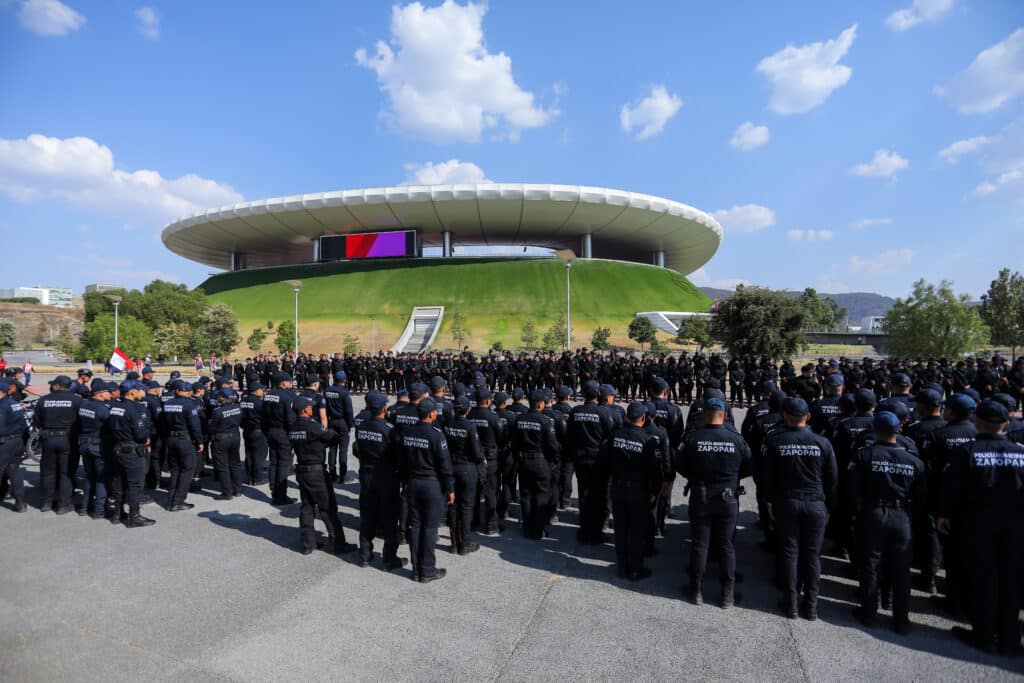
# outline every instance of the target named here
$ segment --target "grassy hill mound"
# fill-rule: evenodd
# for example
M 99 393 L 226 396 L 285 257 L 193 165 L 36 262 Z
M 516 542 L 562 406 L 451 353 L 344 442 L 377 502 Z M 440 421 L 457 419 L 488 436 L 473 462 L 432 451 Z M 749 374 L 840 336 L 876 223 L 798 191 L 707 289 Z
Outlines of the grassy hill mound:
M 390 347 L 401 333 L 414 306 L 445 305 L 445 322 L 434 347 L 454 347 L 447 327 L 455 311 L 464 314 L 471 332 L 468 344 L 477 350 L 499 341 L 507 348 L 519 348 L 522 326 L 531 318 L 541 335 L 565 309 L 565 266 L 555 258 L 494 259 L 470 258 L 442 261 L 434 259 L 410 259 L 310 264 L 215 274 L 200 286 L 214 302 L 229 304 L 239 317 L 243 338 L 253 329 L 293 318 L 294 295 L 286 280 L 301 279 L 300 308 L 300 348 L 321 352 L 340 351 L 345 333 L 358 337 L 363 348 L 371 348 L 371 317 L 375 318 L 375 347 Z M 587 345 L 596 326 L 611 327 L 613 343 L 627 344 L 626 327 L 636 312 L 647 310 L 706 311 L 711 302 L 696 286 L 674 271 L 639 264 L 583 259 L 574 262 L 571 271 L 573 333 L 578 345 Z

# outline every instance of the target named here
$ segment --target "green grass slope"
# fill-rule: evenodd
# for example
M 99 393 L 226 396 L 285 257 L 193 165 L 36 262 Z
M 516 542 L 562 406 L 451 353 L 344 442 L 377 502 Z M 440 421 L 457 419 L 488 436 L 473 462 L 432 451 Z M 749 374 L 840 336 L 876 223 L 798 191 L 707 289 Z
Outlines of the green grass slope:
M 367 350 L 370 346 L 370 317 L 375 317 L 375 346 L 390 346 L 402 332 L 413 306 L 445 305 L 447 318 L 435 345 L 442 348 L 454 346 L 447 329 L 451 316 L 458 311 L 465 315 L 471 332 L 469 344 L 479 349 L 498 340 L 510 348 L 519 347 L 522 325 L 531 318 L 541 334 L 565 309 L 565 266 L 555 258 L 497 259 L 472 258 L 442 261 L 431 259 L 322 263 L 216 274 L 200 286 L 214 302 L 229 304 L 239 317 L 244 337 L 252 327 L 265 327 L 268 321 L 278 322 L 293 316 L 294 294 L 284 280 L 301 279 L 300 308 L 300 346 L 316 351 L 339 350 L 342 334 L 355 334 Z M 586 345 L 594 328 L 605 325 L 613 330 L 613 340 L 625 340 L 625 328 L 636 312 L 644 310 L 702 311 L 709 308 L 711 300 L 685 278 L 673 271 L 639 264 L 583 259 L 574 262 L 571 271 L 572 299 L 572 325 L 577 344 Z

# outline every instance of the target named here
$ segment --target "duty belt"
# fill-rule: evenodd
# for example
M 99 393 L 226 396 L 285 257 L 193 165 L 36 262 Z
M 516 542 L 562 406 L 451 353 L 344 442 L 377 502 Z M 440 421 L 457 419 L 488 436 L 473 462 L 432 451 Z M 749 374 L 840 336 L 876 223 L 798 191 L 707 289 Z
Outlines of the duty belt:
M 101 443 L 101 439 L 92 437 L 80 437 L 79 444 L 88 445 L 98 444 Z
M 525 452 L 520 455 L 524 460 L 529 459 L 544 459 L 544 454 L 541 452 Z
M 825 500 L 824 496 L 817 494 L 810 494 L 794 493 L 786 496 L 788 498 L 794 500 L 805 502 L 824 502 Z
M 239 436 L 237 430 L 233 430 L 231 431 L 227 431 L 217 432 L 213 435 L 214 439 L 219 439 L 224 438 L 235 437 Z
M 897 499 L 893 500 L 880 500 L 875 502 L 872 507 L 877 508 L 884 508 L 907 509 L 910 507 L 910 501 L 903 499 Z
M 306 465 L 298 464 L 295 467 L 295 473 L 305 473 L 325 470 L 326 466 L 325 464 Z
M 8 435 L 0 436 L 0 443 L 5 443 L 9 441 L 16 439 L 14 438 L 22 439 L 22 434 L 10 434 Z
M 40 433 L 42 437 L 47 438 L 64 437 L 68 435 L 68 430 L 48 429 L 41 429 Z
M 144 444 L 140 444 L 133 442 L 119 442 L 115 447 L 115 452 L 121 453 L 129 451 L 137 453 L 144 448 Z
M 190 434 L 186 431 L 177 430 L 168 432 L 168 436 L 171 438 L 184 439 L 190 438 Z

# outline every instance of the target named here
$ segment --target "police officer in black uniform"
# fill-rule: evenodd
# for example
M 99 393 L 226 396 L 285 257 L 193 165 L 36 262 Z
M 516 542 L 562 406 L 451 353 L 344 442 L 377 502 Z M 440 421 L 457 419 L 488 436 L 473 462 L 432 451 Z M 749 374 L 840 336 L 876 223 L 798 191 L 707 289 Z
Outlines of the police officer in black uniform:
M 55 378 L 51 384 L 51 392 L 38 400 L 33 411 L 33 423 L 40 433 L 42 452 L 40 463 L 40 486 L 42 494 L 42 512 L 54 510 L 59 516 L 71 511 L 75 472 L 71 469 L 73 465 L 77 467 L 77 442 L 73 451 L 72 440 L 77 441 L 77 417 L 82 398 L 80 394 L 72 393 L 69 389 L 72 382 L 69 377 L 62 375 Z
M 463 556 L 479 549 L 479 545 L 469 538 L 475 504 L 477 499 L 476 494 L 479 477 L 479 466 L 484 464 L 484 456 L 475 424 L 467 419 L 471 407 L 469 399 L 463 395 L 454 400 L 453 417 L 442 427 L 448 446 L 448 450 L 452 463 L 454 481 L 455 503 L 449 510 L 452 550 Z
M 113 459 L 113 445 L 108 423 L 110 416 L 110 388 L 104 380 L 97 378 L 91 382 L 91 392 L 89 397 L 83 400 L 78 412 L 79 436 L 79 447 L 86 473 L 87 485 L 84 491 L 80 514 L 88 514 L 94 519 L 111 518 L 115 511 L 115 507 L 112 503 L 108 505 L 108 489 L 111 477 L 116 468 Z
M 164 403 L 161 415 L 163 429 L 167 443 L 170 472 L 170 480 L 168 486 L 168 511 L 181 511 L 193 508 L 193 504 L 185 502 L 197 463 L 198 454 L 204 450 L 203 435 L 198 409 L 192 397 L 193 387 L 184 381 L 177 380 L 174 385 L 175 398 L 169 400 Z
M 151 430 L 148 410 L 143 402 L 144 385 L 136 380 L 127 380 L 120 385 L 121 400 L 114 402 L 110 409 L 109 426 L 120 479 L 121 498 L 114 513 L 116 519 L 120 519 L 125 501 L 130 509 L 124 523 L 129 528 L 151 526 L 156 522 L 141 515 L 140 508 L 142 503 L 144 482 L 149 461 L 148 443 Z
M 273 375 L 274 388 L 264 393 L 262 414 L 264 433 L 268 438 L 270 453 L 270 466 L 269 477 L 271 492 L 271 504 L 277 506 L 288 505 L 297 501 L 288 495 L 288 480 L 292 462 L 291 443 L 288 436 L 295 422 L 295 413 L 293 406 L 295 396 L 292 390 L 292 378 L 281 371 Z
M 383 562 L 385 570 L 389 571 L 403 567 L 407 560 L 397 557 L 399 541 L 400 486 L 398 468 L 400 445 L 397 437 L 398 431 L 384 419 L 387 409 L 387 398 L 379 391 L 369 391 L 365 398 L 366 407 L 364 419 L 358 421 L 354 432 L 353 455 L 359 460 L 360 566 L 368 567 L 372 561 L 374 537 L 383 538 Z
M 851 510 L 857 530 L 860 602 L 854 613 L 865 626 L 875 626 L 881 583 L 892 587 L 893 628 L 899 634 L 909 633 L 910 568 L 912 555 L 912 506 L 925 503 L 925 471 L 923 462 L 897 443 L 899 420 L 894 413 L 879 410 L 873 417 L 874 444 L 860 449 L 849 463 Z
M 604 542 L 603 528 L 607 514 L 607 471 L 600 461 L 600 450 L 614 428 L 613 419 L 608 410 L 596 403 L 601 389 L 595 381 L 591 380 L 583 384 L 584 403 L 574 408 L 570 416 L 567 437 L 567 443 L 571 458 L 575 465 L 579 511 L 579 522 L 578 541 L 585 544 L 600 544 Z
M 333 481 L 341 483 L 350 483 L 354 481 L 348 477 L 348 451 L 350 440 L 350 435 L 354 426 L 354 416 L 351 398 L 347 386 L 347 374 L 340 370 L 334 373 L 334 383 L 325 390 L 324 395 L 327 410 L 328 426 L 342 436 L 337 444 L 330 446 L 328 453 L 328 467 Z
M 684 439 L 676 463 L 676 471 L 687 479 L 690 492 L 689 508 L 691 531 L 690 581 L 688 592 L 694 604 L 703 604 L 702 587 L 707 561 L 709 542 L 715 543 L 719 560 L 722 592 L 719 604 L 724 610 L 734 605 L 735 559 L 733 540 L 739 508 L 737 494 L 741 479 L 749 475 L 751 466 L 751 456 L 749 448 L 741 435 L 734 430 L 724 428 L 726 409 L 725 402 L 718 398 L 706 398 L 703 407 L 703 427 L 688 434 Z
M 322 546 L 327 552 L 342 554 L 356 550 L 358 546 L 346 542 L 338 513 L 337 499 L 327 471 L 326 450 L 329 444 L 340 440 L 340 435 L 330 429 L 325 429 L 314 415 L 314 403 L 309 397 L 299 396 L 292 403 L 295 419 L 288 436 L 296 457 L 295 474 L 300 490 L 301 506 L 299 516 L 300 536 L 304 554 L 309 555 L 318 547 L 314 523 L 317 509 L 328 530 L 328 543 Z
M 430 397 L 422 398 L 416 406 L 419 422 L 401 429 L 401 446 L 400 471 L 405 482 L 408 505 L 408 538 L 413 566 L 413 579 L 424 584 L 444 577 L 447 570 L 436 568 L 435 548 L 443 504 L 454 505 L 454 482 L 447 444 L 443 434 L 432 424 L 437 420 L 438 407 Z
M 994 400 L 985 400 L 978 407 L 976 413 L 977 434 L 974 441 L 965 444 L 952 453 L 937 525 L 944 535 L 959 525 L 970 561 L 967 578 L 971 588 L 971 629 L 953 627 L 955 637 L 984 651 L 1011 656 L 1020 654 L 1020 629 L 1018 620 L 1024 555 L 1024 445 L 1010 441 L 1003 433 L 1011 417 L 1005 406 Z
M 10 483 L 10 491 L 14 499 L 14 508 L 16 512 L 24 512 L 28 509 L 24 499 L 23 477 L 20 467 L 21 457 L 29 435 L 29 426 L 20 403 L 12 399 L 9 394 L 13 385 L 9 380 L 0 378 L 0 474 L 6 475 Z
M 241 487 L 246 479 L 240 457 L 240 437 L 239 432 L 242 417 L 240 405 L 236 402 L 237 396 L 235 391 L 229 388 L 222 388 L 216 392 L 218 404 L 212 411 L 209 418 L 207 431 L 210 436 L 214 468 L 222 492 L 214 500 L 228 500 L 241 495 Z
M 476 391 L 476 406 L 471 409 L 467 418 L 476 428 L 484 458 L 481 481 L 483 488 L 482 495 L 483 501 L 478 514 L 478 528 L 482 533 L 490 535 L 498 533 L 497 504 L 499 492 L 499 450 L 505 446 L 508 437 L 506 421 L 491 408 L 492 396 L 490 390 L 485 387 Z
M 511 430 L 511 446 L 514 458 L 518 465 L 521 485 L 520 494 L 524 536 L 536 540 L 543 538 L 552 513 L 551 463 L 557 460 L 559 446 L 556 435 L 554 420 L 543 413 L 546 403 L 542 389 L 534 389 L 530 394 L 530 410 L 517 418 Z
M 651 507 L 656 500 L 662 485 L 663 465 L 658 451 L 659 439 L 644 429 L 648 408 L 640 402 L 631 402 L 626 410 L 628 424 L 612 432 L 602 449 L 601 461 L 606 466 L 610 476 L 612 505 L 615 522 L 614 535 L 619 577 L 635 581 L 651 576 L 651 570 L 643 565 L 643 557 L 650 538 Z
M 768 512 L 775 524 L 778 547 L 778 570 L 783 592 L 780 608 L 785 616 L 796 619 L 798 607 L 808 620 L 816 620 L 820 573 L 820 557 L 828 513 L 835 500 L 838 482 L 836 458 L 830 442 L 807 427 L 809 409 L 804 399 L 788 398 L 781 404 L 785 427 L 767 435 L 764 446 L 764 483 L 769 492 Z M 800 583 L 803 589 L 803 598 L 798 606 Z
M 258 380 L 253 380 L 248 383 L 248 390 L 241 398 L 240 402 L 242 434 L 245 452 L 245 467 L 248 480 L 251 485 L 261 485 L 267 483 L 266 472 L 266 464 L 268 452 L 267 440 L 263 431 L 262 420 L 262 399 L 264 391 L 263 385 Z

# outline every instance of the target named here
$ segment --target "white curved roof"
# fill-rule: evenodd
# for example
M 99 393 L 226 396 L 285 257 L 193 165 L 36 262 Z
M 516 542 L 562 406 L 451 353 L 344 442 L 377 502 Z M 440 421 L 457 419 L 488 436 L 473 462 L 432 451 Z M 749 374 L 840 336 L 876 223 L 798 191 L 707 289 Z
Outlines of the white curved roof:
M 518 245 L 573 249 L 578 254 L 582 234 L 591 234 L 593 257 L 652 263 L 653 251 L 665 251 L 665 265 L 686 275 L 706 263 L 720 246 L 722 227 L 709 215 L 691 206 L 651 195 L 587 186 L 527 184 L 467 184 L 461 185 L 405 186 L 348 190 L 265 199 L 199 212 L 168 224 L 161 233 L 164 244 L 178 255 L 218 268 L 230 269 L 232 252 L 243 255 L 246 268 L 308 262 L 313 258 L 312 241 L 321 235 L 409 228 L 417 228 L 424 246 L 440 246 L 443 231 L 451 231 L 455 245 Z

